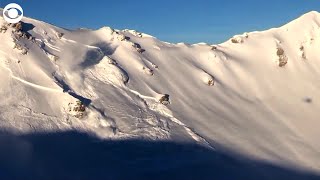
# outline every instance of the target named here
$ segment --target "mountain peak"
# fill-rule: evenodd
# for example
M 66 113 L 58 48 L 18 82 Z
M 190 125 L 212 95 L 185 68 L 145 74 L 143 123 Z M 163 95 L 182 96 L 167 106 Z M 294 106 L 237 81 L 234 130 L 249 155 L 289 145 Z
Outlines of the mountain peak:
M 303 23 L 313 22 L 317 22 L 320 23 L 320 13 L 316 11 L 311 11 L 309 12 L 304 14 L 295 20 L 293 21 L 303 21 Z
M 307 15 L 315 15 L 319 16 L 320 14 L 318 11 L 311 11 L 304 14 Z

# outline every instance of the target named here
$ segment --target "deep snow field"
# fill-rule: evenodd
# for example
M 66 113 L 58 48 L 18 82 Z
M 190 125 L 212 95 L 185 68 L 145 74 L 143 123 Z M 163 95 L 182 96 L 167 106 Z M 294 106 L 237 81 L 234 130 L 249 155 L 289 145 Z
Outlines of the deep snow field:
M 0 18 L 0 128 L 3 133 L 0 137 L 0 179 L 35 179 L 202 179 L 320 179 L 320 55 L 320 13 L 310 12 L 283 26 L 265 31 L 245 33 L 234 37 L 222 44 L 212 45 L 201 43 L 192 45 L 183 43 L 173 44 L 161 41 L 150 35 L 131 30 L 117 30 L 107 27 L 96 30 L 83 29 L 68 30 L 29 18 L 23 18 L 22 23 L 18 25 L 8 25 Z

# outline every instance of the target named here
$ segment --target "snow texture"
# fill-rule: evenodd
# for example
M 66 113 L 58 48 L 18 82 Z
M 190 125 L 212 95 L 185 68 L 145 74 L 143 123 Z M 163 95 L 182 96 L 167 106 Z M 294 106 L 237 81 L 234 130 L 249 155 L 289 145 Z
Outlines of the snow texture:
M 229 41 L 218 45 L 196 44 L 174 44 L 163 42 L 149 35 L 132 30 L 118 30 L 106 27 L 96 30 L 68 30 L 29 18 L 23 18 L 22 31 L 7 24 L 1 19 L 0 25 L 6 25 L 7 30 L 0 33 L 0 130 L 20 136 L 30 134 L 75 131 L 90 134 L 105 140 L 117 141 L 144 140 L 151 142 L 169 142 L 195 144 L 214 152 L 234 152 L 244 157 L 273 164 L 278 166 L 320 174 L 320 133 L 319 129 L 320 103 L 320 58 L 319 54 L 320 40 L 320 13 L 310 12 L 284 26 L 261 32 L 253 32 L 235 36 Z

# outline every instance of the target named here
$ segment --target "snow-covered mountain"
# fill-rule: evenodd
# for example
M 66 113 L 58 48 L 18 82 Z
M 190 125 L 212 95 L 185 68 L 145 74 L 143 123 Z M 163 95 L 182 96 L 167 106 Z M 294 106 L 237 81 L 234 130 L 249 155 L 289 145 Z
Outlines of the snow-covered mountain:
M 320 58 L 319 54 L 320 40 L 320 13 L 310 12 L 282 27 L 260 32 L 253 32 L 235 36 L 225 43 L 214 45 L 202 43 L 192 45 L 183 43 L 173 44 L 161 41 L 149 35 L 132 30 L 117 30 L 107 27 L 96 30 L 81 29 L 77 30 L 68 30 L 29 18 L 24 18 L 21 24 L 6 24 L 1 18 L 0 23 L 0 126 L 1 130 L 17 135 L 74 131 L 89 133 L 106 140 L 119 140 L 138 139 L 148 141 L 162 141 L 197 144 L 213 151 L 223 151 L 236 153 L 240 156 L 288 168 L 320 174 L 320 133 L 319 129 L 320 105 Z

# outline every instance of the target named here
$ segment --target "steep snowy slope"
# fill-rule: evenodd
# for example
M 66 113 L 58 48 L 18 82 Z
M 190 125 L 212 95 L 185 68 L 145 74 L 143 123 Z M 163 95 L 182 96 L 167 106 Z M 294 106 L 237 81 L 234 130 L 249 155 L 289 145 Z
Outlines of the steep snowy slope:
M 81 29 L 72 31 L 56 27 L 49 24 L 28 18 L 23 19 L 22 28 L 12 25 L 6 25 L 1 18 L 0 23 L 5 25 L 0 36 L 0 125 L 1 129 L 19 134 L 76 130 L 92 133 L 104 138 L 116 139 L 139 138 L 155 140 L 166 140 L 182 142 L 195 142 L 211 149 L 221 148 L 253 158 L 285 166 L 320 172 L 320 132 L 318 132 L 320 103 L 319 81 L 320 69 L 320 59 L 318 55 L 320 44 L 320 13 L 310 12 L 282 27 L 262 32 L 254 32 L 236 36 L 229 41 L 218 45 L 197 44 L 191 45 L 182 43 L 176 44 L 165 43 L 149 35 L 130 30 L 119 31 L 106 27 L 96 30 Z

